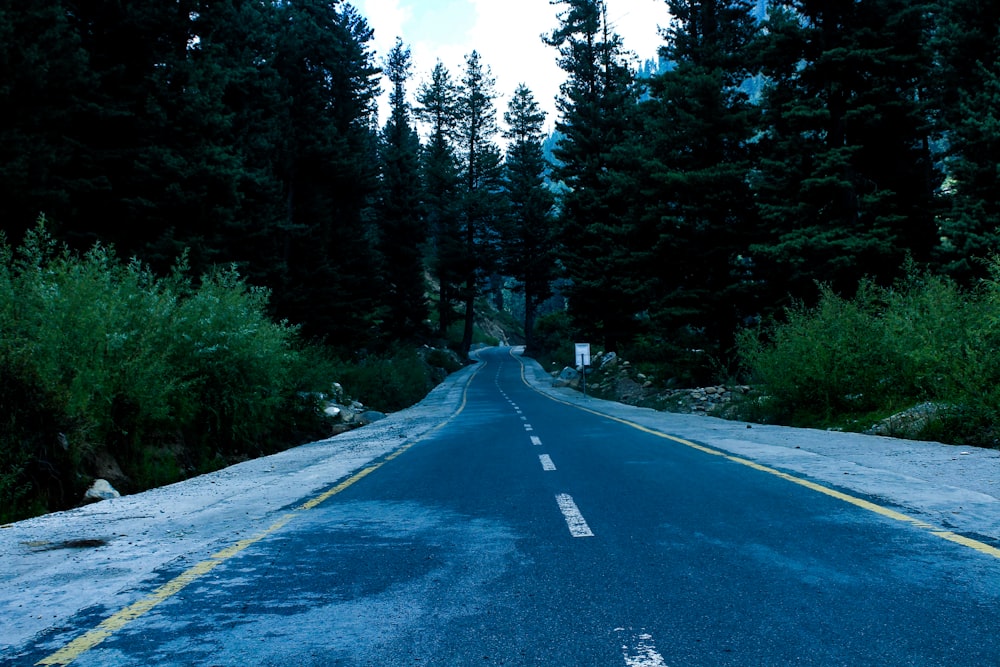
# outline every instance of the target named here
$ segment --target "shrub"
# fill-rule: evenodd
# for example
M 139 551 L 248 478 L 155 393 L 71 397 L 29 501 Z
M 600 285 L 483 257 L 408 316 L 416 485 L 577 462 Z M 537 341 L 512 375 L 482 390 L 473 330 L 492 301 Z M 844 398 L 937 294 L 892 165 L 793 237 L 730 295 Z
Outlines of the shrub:
M 983 441 L 984 430 L 1000 416 L 1000 366 L 993 351 L 1000 340 L 1000 288 L 993 284 L 985 293 L 964 292 L 946 278 L 911 272 L 910 277 L 888 289 L 864 281 L 853 299 L 843 299 L 825 287 L 815 308 L 794 307 L 787 310 L 783 321 L 766 328 L 741 332 L 738 345 L 742 362 L 762 394 L 749 407 L 749 417 L 809 426 L 842 425 L 870 426 L 873 420 L 927 401 L 943 405 L 942 415 L 954 424 L 950 439 L 965 442 Z M 928 435 L 941 438 L 943 431 L 940 424 L 930 425 Z
M 554 363 L 560 366 L 572 365 L 575 354 L 575 335 L 570 316 L 563 310 L 540 317 L 535 323 L 534 340 L 535 347 L 534 352 L 535 358 L 544 365 Z
M 17 252 L 0 243 L 0 414 L 0 505 L 4 521 L 34 513 L 41 507 L 62 508 L 77 503 L 89 479 L 81 473 L 98 452 L 110 452 L 129 478 L 125 491 L 135 491 L 218 466 L 220 461 L 273 451 L 289 444 L 289 431 L 304 433 L 318 426 L 317 410 L 298 396 L 305 388 L 297 375 L 317 357 L 298 341 L 297 329 L 283 322 L 272 322 L 267 315 L 268 292 L 246 285 L 233 268 L 220 270 L 193 285 L 181 261 L 171 278 L 159 279 L 138 262 L 120 263 L 111 250 L 97 245 L 81 257 L 55 245 L 41 221 Z
M 337 372 L 337 377 L 349 395 L 362 397 L 369 406 L 386 411 L 398 411 L 419 402 L 437 384 L 430 367 L 413 348 L 399 347 L 380 355 L 371 355 L 350 364 L 343 364 Z

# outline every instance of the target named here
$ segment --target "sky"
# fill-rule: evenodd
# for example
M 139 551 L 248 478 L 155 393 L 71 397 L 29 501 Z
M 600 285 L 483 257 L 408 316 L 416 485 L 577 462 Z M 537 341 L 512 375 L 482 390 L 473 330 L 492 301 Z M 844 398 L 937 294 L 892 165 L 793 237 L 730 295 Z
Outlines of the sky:
M 553 5 L 547 0 L 355 0 L 352 4 L 365 16 L 375 33 L 373 46 L 380 64 L 399 36 L 411 50 L 414 63 L 413 80 L 407 90 L 412 95 L 421 83 L 427 80 L 437 60 L 441 61 L 456 79 L 460 79 L 465 65 L 465 56 L 476 49 L 491 70 L 496 82 L 498 121 L 507 107 L 507 100 L 520 83 L 526 84 L 547 114 L 547 128 L 551 129 L 556 119 L 555 99 L 566 74 L 556 66 L 557 50 L 542 43 L 540 35 L 550 32 L 557 26 L 557 15 L 566 5 Z M 653 59 L 662 41 L 658 28 L 667 26 L 669 15 L 665 0 L 607 0 L 608 16 L 613 28 L 623 39 L 626 49 L 636 54 L 639 60 Z M 386 115 L 384 99 L 380 119 L 384 122 Z

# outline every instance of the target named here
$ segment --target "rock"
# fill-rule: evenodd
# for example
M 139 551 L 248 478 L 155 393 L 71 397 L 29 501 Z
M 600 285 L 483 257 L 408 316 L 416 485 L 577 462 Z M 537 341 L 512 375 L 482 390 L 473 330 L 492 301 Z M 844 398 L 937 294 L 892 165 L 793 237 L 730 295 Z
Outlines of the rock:
M 87 491 L 84 497 L 85 501 L 97 501 L 120 497 L 120 493 L 112 487 L 110 483 L 103 479 L 97 479 Z
M 568 387 L 576 388 L 580 382 L 580 374 L 575 368 L 569 367 L 565 367 L 561 372 L 558 377 L 553 380 L 552 386 L 557 388 Z
M 331 385 L 331 393 L 333 400 L 339 403 L 343 401 L 345 396 L 343 386 L 337 382 L 333 382 Z
M 875 424 L 864 433 L 871 435 L 879 435 L 911 439 L 919 437 L 928 426 L 937 421 L 947 412 L 948 406 L 938 403 L 926 402 L 886 418 Z
M 361 425 L 367 425 L 386 418 L 388 416 L 384 413 L 372 410 L 364 412 L 356 418 Z
M 604 355 L 601 359 L 599 366 L 600 369 L 604 369 L 604 367 L 617 363 L 617 356 L 616 352 L 611 351 Z
M 335 418 L 339 418 L 342 412 L 342 408 L 334 404 L 329 404 L 324 410 L 324 414 L 330 417 Z

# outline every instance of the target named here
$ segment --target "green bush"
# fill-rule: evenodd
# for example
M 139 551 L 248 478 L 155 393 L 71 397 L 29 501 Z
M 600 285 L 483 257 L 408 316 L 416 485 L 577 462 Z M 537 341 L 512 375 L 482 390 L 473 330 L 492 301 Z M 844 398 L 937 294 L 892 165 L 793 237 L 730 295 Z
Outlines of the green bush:
M 318 357 L 300 343 L 295 327 L 268 319 L 266 291 L 247 286 L 233 269 L 221 270 L 193 285 L 182 262 L 172 276 L 161 280 L 137 262 L 122 264 L 109 249 L 97 245 L 82 257 L 56 246 L 40 222 L 17 251 L 0 244 L 0 414 L 0 520 L 19 518 L 45 508 L 56 509 L 76 504 L 90 480 L 84 471 L 97 453 L 110 453 L 129 478 L 125 491 L 135 491 L 219 466 L 221 461 L 256 455 L 287 446 L 290 433 L 313 433 L 320 423 L 315 407 L 299 397 L 310 388 L 299 379 Z
M 342 364 L 335 373 L 348 395 L 362 397 L 367 405 L 383 411 L 398 411 L 419 402 L 437 383 L 432 371 L 432 367 L 419 356 L 416 350 L 406 347 L 399 347 L 384 354 L 368 356 L 355 362 Z M 450 358 L 442 352 L 436 359 Z M 446 368 L 454 368 L 453 362 L 448 362 Z
M 535 323 L 534 340 L 535 347 L 534 356 L 544 367 L 554 364 L 560 367 L 572 365 L 575 354 L 575 340 L 576 334 L 569 315 L 563 310 L 540 317 Z
M 762 329 L 742 331 L 739 342 L 740 357 L 759 393 L 747 407 L 749 418 L 811 426 L 869 427 L 874 420 L 927 401 L 938 404 L 947 429 L 940 423 L 928 425 L 927 436 L 975 444 L 993 444 L 992 430 L 1000 415 L 1000 365 L 995 352 L 1000 341 L 1000 288 L 995 281 L 979 292 L 964 292 L 946 278 L 912 273 L 910 278 L 888 289 L 864 282 L 853 299 L 843 299 L 825 287 L 816 308 L 793 307 L 787 310 L 783 321 Z

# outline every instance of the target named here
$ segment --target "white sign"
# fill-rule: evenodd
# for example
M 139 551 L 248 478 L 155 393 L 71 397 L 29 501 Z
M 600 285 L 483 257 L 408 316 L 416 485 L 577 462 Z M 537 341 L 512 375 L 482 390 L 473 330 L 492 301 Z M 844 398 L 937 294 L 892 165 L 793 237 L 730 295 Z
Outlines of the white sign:
M 591 347 L 589 343 L 575 343 L 575 363 L 586 367 L 591 365 Z

